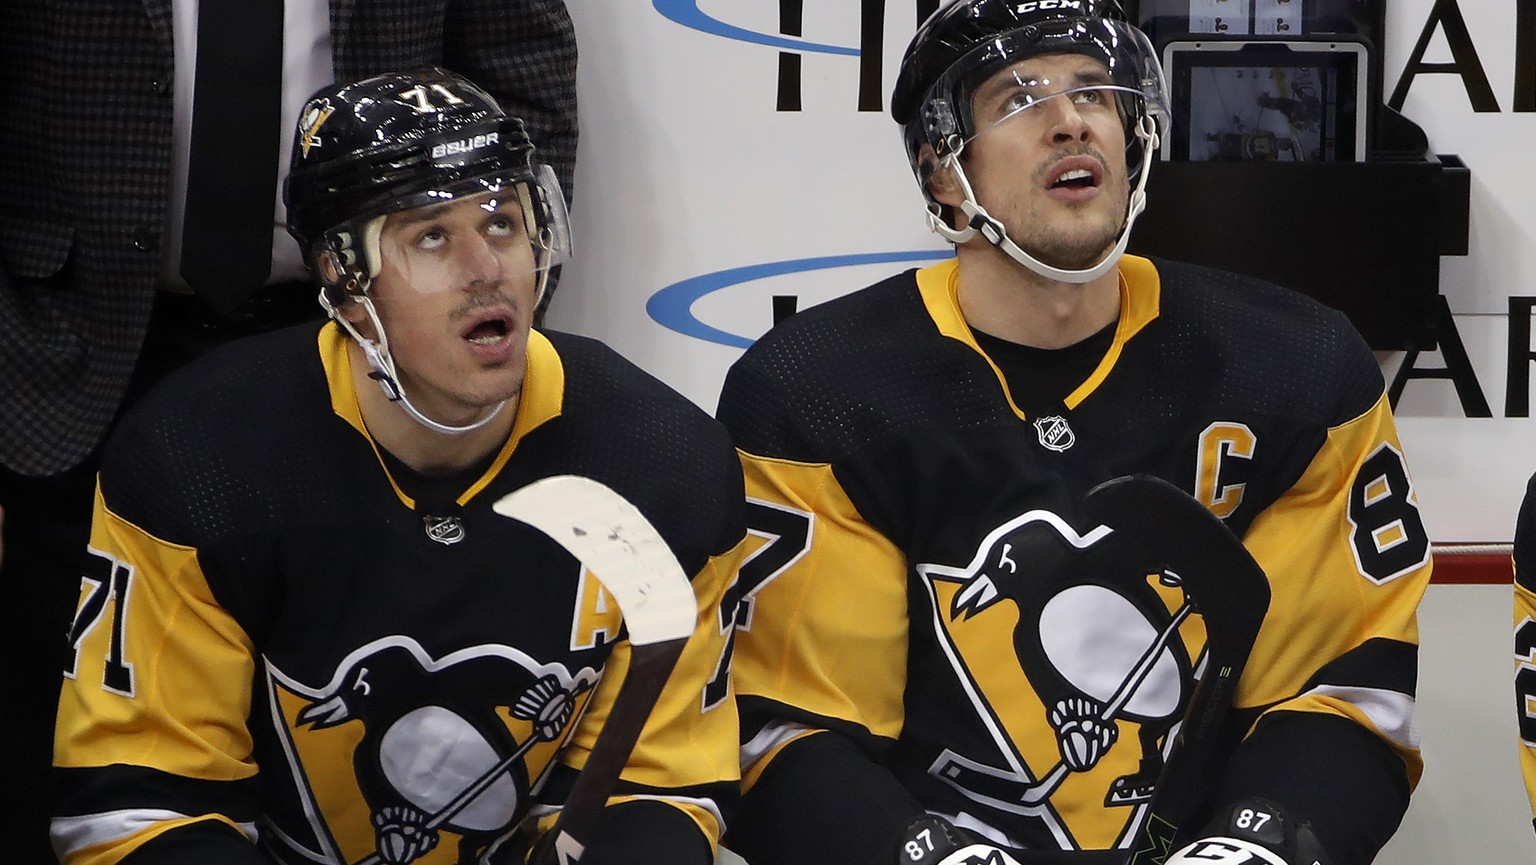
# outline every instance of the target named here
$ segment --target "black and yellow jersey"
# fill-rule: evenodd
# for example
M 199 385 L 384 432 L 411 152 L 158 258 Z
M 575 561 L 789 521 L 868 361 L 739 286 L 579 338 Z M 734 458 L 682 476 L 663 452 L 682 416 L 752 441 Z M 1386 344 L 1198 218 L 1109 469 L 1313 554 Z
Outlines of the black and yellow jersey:
M 450 478 L 418 476 L 375 446 L 361 418 L 343 334 L 329 324 L 285 330 L 228 346 L 170 380 L 128 415 L 106 450 L 58 719 L 55 758 L 59 795 L 52 835 L 66 865 L 177 860 L 178 838 L 254 839 L 269 860 L 292 863 L 468 862 L 504 846 L 521 822 L 549 817 L 585 761 L 624 678 L 630 652 L 620 611 L 598 581 L 552 539 L 491 511 L 498 498 L 541 477 L 571 473 L 597 479 L 622 494 L 653 522 L 693 581 L 699 624 L 626 765 L 610 811 L 636 807 L 672 825 L 680 858 L 705 863 L 738 788 L 738 722 L 725 671 L 729 635 L 719 606 L 734 577 L 745 537 L 740 466 L 725 430 L 697 407 L 595 341 L 558 333 L 531 334 L 526 375 L 511 436 L 485 463 Z M 243 861 L 230 851 L 185 861 Z
M 1416 608 L 1430 575 L 1429 548 L 1375 358 L 1343 316 L 1294 293 L 1233 274 L 1128 256 L 1121 260 L 1121 313 L 1093 363 L 1055 397 L 1021 406 L 1022 374 L 980 349 L 956 300 L 957 262 L 911 271 L 793 316 L 756 343 L 729 371 L 717 413 L 732 433 L 746 470 L 752 549 L 741 573 L 735 673 L 742 714 L 746 799 L 786 753 L 831 731 L 856 743 L 928 811 L 1009 846 L 1041 850 L 1106 850 L 1131 844 L 1203 659 L 1204 626 L 1169 575 L 1127 574 L 1125 552 L 1081 514 L 1081 496 L 1101 481 L 1137 472 L 1158 475 L 1192 494 L 1236 533 L 1269 577 L 1272 600 L 1236 694 L 1223 775 L 1209 779 L 1213 799 L 1262 794 L 1314 823 L 1342 862 L 1366 861 L 1394 830 L 1421 768 L 1415 722 Z M 799 760 L 773 778 L 788 789 L 816 789 L 815 760 Z
M 1520 508 L 1515 529 L 1512 561 L 1514 574 L 1514 679 L 1518 726 L 1521 741 L 1520 765 L 1532 811 L 1536 815 L 1536 475 L 1530 479 Z

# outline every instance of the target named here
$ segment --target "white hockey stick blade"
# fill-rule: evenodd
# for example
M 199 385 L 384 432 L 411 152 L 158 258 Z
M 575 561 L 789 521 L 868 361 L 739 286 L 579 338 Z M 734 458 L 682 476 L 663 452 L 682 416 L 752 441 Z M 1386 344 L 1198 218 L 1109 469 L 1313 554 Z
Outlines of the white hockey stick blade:
M 492 506 L 497 513 L 531 525 L 557 542 L 590 569 L 620 606 L 632 645 L 639 646 L 690 636 L 697 622 L 696 600 L 689 580 L 661 535 L 631 502 L 604 484 L 583 476 L 565 475 L 541 479 L 503 497 Z

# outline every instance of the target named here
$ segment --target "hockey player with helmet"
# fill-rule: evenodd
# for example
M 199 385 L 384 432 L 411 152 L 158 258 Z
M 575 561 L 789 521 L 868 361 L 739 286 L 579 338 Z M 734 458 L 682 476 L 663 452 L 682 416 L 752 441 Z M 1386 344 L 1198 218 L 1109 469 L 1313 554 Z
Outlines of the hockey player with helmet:
M 929 17 L 905 52 L 892 103 L 935 231 L 956 244 L 957 260 L 902 274 L 790 317 L 758 341 L 729 371 L 717 413 L 732 432 L 746 470 L 750 533 L 767 540 L 742 569 L 734 672 L 743 722 L 743 805 L 726 843 L 755 865 L 1024 862 L 1220 861 L 1336 865 L 1366 864 L 1397 827 L 1421 768 L 1415 719 L 1416 609 L 1430 575 L 1429 547 L 1375 358 L 1344 317 L 1298 294 L 1234 274 L 1123 254 L 1167 120 L 1166 83 L 1150 43 L 1106 0 L 956 0 Z M 1191 693 L 1226 671 L 1207 652 L 1205 610 L 1173 569 L 1152 571 L 1116 527 L 1088 518 L 1084 495 L 1104 481 L 1138 472 L 1170 481 L 1223 521 L 1259 565 L 1270 596 L 1224 719 L 1200 756 L 1209 761 L 1169 850 L 1143 844 L 1170 827 L 1146 826 L 1164 764 L 1177 761 Z
M 1520 765 L 1532 811 L 1536 815 L 1536 475 L 1530 480 L 1518 514 L 1515 530 L 1512 560 L 1514 575 L 1514 687 L 1517 720 L 1520 737 Z
M 709 863 L 738 783 L 736 712 L 724 680 L 727 643 L 718 608 L 737 567 L 745 535 L 740 468 L 724 429 L 693 405 L 595 341 L 530 328 L 544 278 L 569 249 L 563 197 L 518 120 L 469 80 L 435 67 L 322 89 L 300 116 L 285 194 L 290 229 L 308 255 L 333 322 L 275 332 L 225 347 L 172 379 L 127 416 L 106 451 L 57 725 L 55 847 L 64 863 L 521 863 L 535 830 L 552 822 L 594 751 L 642 652 L 598 575 L 540 530 L 492 512 L 500 498 L 552 474 L 591 477 L 635 504 L 685 570 L 694 592 L 681 594 L 684 637 L 696 603 L 697 625 L 629 757 L 581 861 Z

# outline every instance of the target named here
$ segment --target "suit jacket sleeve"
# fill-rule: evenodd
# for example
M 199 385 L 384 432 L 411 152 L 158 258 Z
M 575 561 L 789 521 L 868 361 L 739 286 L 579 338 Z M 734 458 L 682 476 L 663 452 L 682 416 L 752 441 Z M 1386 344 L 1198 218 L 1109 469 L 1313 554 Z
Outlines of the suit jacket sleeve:
M 555 168 L 568 202 L 572 197 L 578 133 L 576 76 L 577 50 L 574 28 L 563 0 L 518 0 L 512 3 L 481 0 L 449 3 L 445 25 L 445 63 L 487 89 L 509 113 L 523 118 L 541 160 Z

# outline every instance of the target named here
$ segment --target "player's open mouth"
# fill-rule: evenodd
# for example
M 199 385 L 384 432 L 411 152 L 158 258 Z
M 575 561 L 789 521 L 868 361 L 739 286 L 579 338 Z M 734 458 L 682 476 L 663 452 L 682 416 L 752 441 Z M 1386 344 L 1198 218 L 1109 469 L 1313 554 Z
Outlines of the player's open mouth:
M 1046 185 L 1051 189 L 1079 190 L 1099 187 L 1102 182 L 1102 169 L 1096 160 L 1087 156 L 1074 156 L 1063 159 L 1054 165 L 1049 176 L 1050 182 Z
M 1060 175 L 1052 185 L 1053 188 L 1082 188 L 1096 185 L 1096 181 L 1091 172 L 1083 169 L 1072 169 Z
M 496 315 L 476 322 L 462 334 L 463 338 L 475 345 L 488 346 L 496 345 L 504 340 L 510 335 L 512 328 L 510 316 L 504 315 Z

